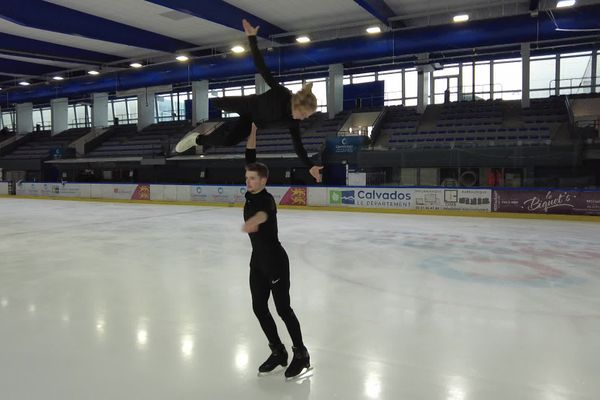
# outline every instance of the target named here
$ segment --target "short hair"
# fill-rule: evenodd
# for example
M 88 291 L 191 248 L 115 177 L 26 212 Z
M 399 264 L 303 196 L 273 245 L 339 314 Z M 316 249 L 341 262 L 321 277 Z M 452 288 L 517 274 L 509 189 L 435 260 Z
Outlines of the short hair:
M 246 171 L 250 171 L 257 172 L 258 176 L 262 178 L 267 178 L 268 180 L 269 175 L 269 171 L 268 167 L 264 164 L 259 162 L 254 162 L 256 163 L 251 163 L 247 165 L 246 166 Z

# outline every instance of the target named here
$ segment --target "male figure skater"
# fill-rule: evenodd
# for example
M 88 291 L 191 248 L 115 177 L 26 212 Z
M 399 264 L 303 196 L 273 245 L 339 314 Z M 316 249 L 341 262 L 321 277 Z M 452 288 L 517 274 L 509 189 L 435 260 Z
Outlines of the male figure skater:
M 248 138 L 246 149 L 246 201 L 244 207 L 244 224 L 242 230 L 249 234 L 252 246 L 252 254 L 250 264 L 250 286 L 253 310 L 269 342 L 271 354 L 259 368 L 259 372 L 270 372 L 279 365 L 287 366 L 288 354 L 278 334 L 276 325 L 268 308 L 268 300 L 272 292 L 277 312 L 284 322 L 292 340 L 293 358 L 285 373 L 286 378 L 297 376 L 305 368 L 310 368 L 310 358 L 302 339 L 300 324 L 290 305 L 290 282 L 289 259 L 278 238 L 277 211 L 274 197 L 265 189 L 269 172 L 266 165 L 256 162 L 256 126 L 252 125 L 252 134 Z

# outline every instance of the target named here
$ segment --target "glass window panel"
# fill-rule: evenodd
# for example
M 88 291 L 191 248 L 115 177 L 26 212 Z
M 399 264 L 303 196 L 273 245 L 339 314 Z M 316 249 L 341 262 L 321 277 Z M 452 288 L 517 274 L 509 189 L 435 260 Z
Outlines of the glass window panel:
M 138 106 L 137 99 L 138 98 L 134 97 L 132 98 L 128 98 L 127 101 L 128 113 L 129 113 L 128 117 L 129 123 L 133 123 L 137 121 L 138 117 Z
M 375 73 L 366 73 L 362 74 L 354 74 L 352 77 L 352 83 L 355 84 L 371 82 L 375 82 Z
M 405 74 L 405 94 L 406 98 L 415 98 L 415 100 L 418 95 L 418 76 L 416 70 L 407 70 Z
M 576 57 L 570 57 L 566 58 L 561 54 L 560 67 L 560 94 L 573 94 L 590 92 L 591 78 L 591 56 L 589 55 Z
M 553 57 L 552 59 L 531 60 L 530 65 L 530 89 L 547 89 L 555 87 L 556 61 Z

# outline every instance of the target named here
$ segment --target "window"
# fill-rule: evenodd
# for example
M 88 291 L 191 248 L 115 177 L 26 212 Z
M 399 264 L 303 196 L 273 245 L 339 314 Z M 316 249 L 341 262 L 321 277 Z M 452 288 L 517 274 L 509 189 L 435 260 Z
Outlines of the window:
M 407 69 L 405 72 L 405 105 L 417 105 L 418 87 L 418 75 L 416 69 Z M 410 104 L 408 103 L 410 99 Z
M 393 71 L 386 71 L 378 74 L 378 81 L 384 81 L 384 106 L 393 105 L 402 105 L 402 70 L 395 70 Z
M 90 120 L 90 110 L 89 105 L 85 104 L 80 104 L 75 106 L 75 108 L 77 119 L 77 127 L 85 127 L 89 126 Z
M 475 62 L 475 99 L 483 99 L 487 100 L 490 99 L 491 88 L 490 77 L 490 61 L 485 61 L 483 62 Z
M 138 116 L 138 108 L 137 97 L 127 98 L 127 117 L 128 123 L 133 123 L 137 122 Z
M 589 93 L 591 90 L 591 52 L 586 52 L 582 53 L 560 54 L 560 94 L 568 94 Z
M 256 94 L 255 86 L 253 85 L 251 86 L 244 86 L 243 89 L 243 94 L 244 96 L 249 95 Z
M 32 113 L 33 123 L 33 127 L 34 131 L 37 130 L 38 125 L 39 125 L 40 129 L 44 129 L 44 125 L 42 117 L 42 113 L 41 109 L 37 108 L 34 108 Z
M 242 87 L 234 87 L 230 88 L 226 88 L 224 92 L 224 96 L 226 97 L 235 96 L 242 96 Z
M 451 76 L 455 76 L 459 75 L 459 67 L 455 64 L 450 64 L 448 65 L 443 67 L 443 69 L 434 71 L 433 74 L 434 77 Z
M 521 99 L 522 93 L 522 61 L 519 59 L 514 59 L 512 60 L 499 60 L 493 62 L 494 99 L 515 100 Z
M 530 98 L 537 98 L 548 97 L 554 94 L 554 90 L 556 83 L 555 79 L 556 71 L 556 56 L 547 57 L 546 55 L 542 57 L 531 57 L 530 66 Z
M 357 84 L 361 83 L 374 82 L 375 80 L 375 73 L 364 73 L 362 74 L 356 74 L 352 75 L 352 84 Z
M 2 123 L 3 127 L 5 127 L 9 130 L 14 131 L 15 129 L 15 111 L 5 111 L 7 112 L 2 112 Z
M 162 94 L 156 95 L 156 113 L 158 122 L 165 121 L 172 121 L 173 119 L 172 115 L 173 111 L 172 94 L 168 93 L 169 94 Z
M 301 90 L 302 88 L 302 81 L 300 80 L 296 81 L 294 81 L 284 82 L 283 85 L 284 86 L 289 89 L 292 93 L 295 93 Z
M 473 100 L 473 63 L 466 63 L 462 65 L 462 89 L 463 97 L 461 100 Z
M 307 80 L 307 82 L 312 82 L 313 84 L 312 91 L 317 99 L 317 111 L 323 112 L 327 112 L 327 83 L 325 78 L 315 79 Z
M 112 102 L 114 113 L 114 118 L 118 118 L 121 124 L 122 123 L 127 123 L 128 117 L 127 109 L 126 106 L 125 99 L 120 99 L 118 100 L 113 100 Z

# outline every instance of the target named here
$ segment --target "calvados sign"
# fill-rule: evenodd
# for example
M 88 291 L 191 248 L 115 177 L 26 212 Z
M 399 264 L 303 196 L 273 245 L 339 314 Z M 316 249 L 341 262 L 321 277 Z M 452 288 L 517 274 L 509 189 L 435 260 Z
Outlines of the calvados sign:
M 600 215 L 600 192 L 596 191 L 571 191 L 549 190 L 494 190 L 493 195 L 493 211 L 498 212 L 518 212 L 531 213 L 554 214 L 571 214 Z

